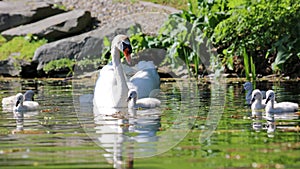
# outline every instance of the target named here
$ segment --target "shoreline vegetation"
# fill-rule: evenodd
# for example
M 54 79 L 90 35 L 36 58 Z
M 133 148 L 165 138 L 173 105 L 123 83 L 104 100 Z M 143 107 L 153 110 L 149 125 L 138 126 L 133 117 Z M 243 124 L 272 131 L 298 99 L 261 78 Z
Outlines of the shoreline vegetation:
M 300 75 L 300 56 L 300 34 L 298 30 L 300 29 L 300 4 L 293 0 L 279 0 L 275 3 L 255 0 L 250 2 L 246 0 L 237 1 L 231 0 L 227 1 L 221 0 L 212 1 L 206 0 L 189 0 L 177 1 L 173 0 L 169 1 L 161 0 L 145 0 L 148 2 L 172 7 L 183 11 L 180 13 L 170 14 L 169 18 L 156 35 L 152 35 L 146 34 L 140 30 L 133 31 L 131 39 L 135 48 L 135 53 L 149 48 L 157 48 L 166 49 L 167 53 L 166 57 L 164 61 L 176 67 L 176 59 L 182 59 L 188 67 L 189 74 L 195 77 L 202 77 L 206 76 L 211 72 L 223 72 L 231 75 L 227 77 L 245 78 L 249 80 L 268 79 L 273 78 L 289 80 L 290 79 L 299 79 Z M 5 40 L 4 36 L 0 36 L 0 60 L 4 60 L 11 57 L 19 62 L 29 62 L 35 50 L 40 46 L 47 43 L 47 39 L 39 38 L 34 35 L 28 35 L 24 37 L 16 37 L 9 41 Z M 72 76 L 73 68 L 75 64 L 74 60 L 65 58 L 66 59 L 55 60 L 48 63 L 43 70 L 41 77 L 56 77 L 52 75 L 62 72 L 67 77 Z M 210 43 L 215 53 L 210 59 L 211 67 L 205 67 L 205 63 L 199 59 L 202 49 L 199 47 L 206 42 Z M 91 66 L 97 70 L 97 64 L 104 64 L 109 61 L 104 56 L 110 54 L 103 51 L 101 59 L 93 60 L 93 63 L 84 60 L 79 64 L 84 67 Z M 71 9 L 73 5 L 65 6 L 63 3 L 58 5 L 60 9 Z M 139 2 L 130 0 L 128 5 Z M 127 0 L 121 0 L 122 4 L 126 4 Z M 110 11 L 114 9 L 102 9 L 108 11 Z M 108 52 L 109 43 L 106 49 Z

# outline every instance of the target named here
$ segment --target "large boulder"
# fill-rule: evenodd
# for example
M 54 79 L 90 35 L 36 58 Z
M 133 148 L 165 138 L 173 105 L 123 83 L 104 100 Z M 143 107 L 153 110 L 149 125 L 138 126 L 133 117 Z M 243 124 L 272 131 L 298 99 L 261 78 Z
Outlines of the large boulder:
M 50 40 L 54 40 L 70 36 L 75 34 L 81 32 L 85 31 L 87 28 L 91 27 L 91 17 L 90 12 L 82 10 L 73 10 L 68 12 L 49 17 L 45 19 L 30 24 L 24 25 L 4 31 L 2 34 L 6 39 L 10 39 L 16 36 L 25 36 L 29 34 L 35 35 L 41 38 L 45 38 Z
M 0 75 L 2 76 L 9 77 L 18 76 L 21 71 L 18 67 L 18 66 L 15 65 L 16 61 L 12 58 L 9 58 L 5 60 L 0 60 Z
M 116 19 L 109 24 L 103 26 L 95 30 L 76 36 L 64 39 L 50 43 L 44 45 L 37 49 L 35 53 L 33 58 L 33 62 L 38 62 L 37 70 L 42 70 L 45 64 L 49 63 L 50 61 L 65 58 L 80 60 L 87 57 L 100 57 L 102 53 L 104 47 L 103 42 L 104 37 L 107 37 L 110 41 L 118 34 L 126 34 L 130 27 L 140 25 L 143 29 L 149 27 L 149 21 L 154 20 L 160 20 L 162 23 L 156 22 L 158 25 L 154 25 L 158 30 L 167 19 L 168 15 L 164 13 L 154 12 L 150 12 L 152 13 L 147 13 L 128 15 L 122 18 Z
M 42 1 L 43 0 L 13 0 L 9 1 L 0 1 L 0 32 L 1 32 L 10 28 L 24 24 L 25 24 L 39 20 L 49 16 L 64 12 L 63 10 L 54 7 L 54 5 L 50 3 Z

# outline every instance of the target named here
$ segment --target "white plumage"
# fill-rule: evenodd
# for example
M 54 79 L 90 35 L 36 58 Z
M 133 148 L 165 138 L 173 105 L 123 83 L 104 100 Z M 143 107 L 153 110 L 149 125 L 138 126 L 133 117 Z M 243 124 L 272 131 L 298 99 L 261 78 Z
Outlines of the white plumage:
M 37 110 L 39 106 L 38 102 L 32 101 L 25 101 L 24 98 L 23 94 L 18 94 L 17 96 L 17 100 L 15 104 L 15 106 L 13 110 L 16 111 L 32 111 Z
M 295 112 L 297 111 L 299 107 L 298 103 L 289 102 L 285 102 L 275 103 L 275 94 L 273 90 L 268 90 L 267 93 L 266 105 L 265 110 L 267 114 L 285 113 L 288 112 Z
M 253 91 L 253 87 L 251 82 L 247 82 L 243 84 L 244 90 L 247 91 L 246 97 L 245 97 L 247 104 L 251 104 L 252 93 Z M 266 93 L 265 91 L 261 91 L 263 97 L 261 98 L 266 98 Z
M 2 99 L 2 106 L 3 110 L 12 111 L 17 101 L 17 97 L 21 94 L 23 93 L 19 93 L 17 94 L 12 96 L 6 97 Z M 34 99 L 34 92 L 31 90 L 27 90 L 24 95 L 24 101 L 33 101 Z
M 251 110 L 254 111 L 264 109 L 266 106 L 265 101 L 264 103 L 262 99 L 263 97 L 263 96 L 260 90 L 259 89 L 255 89 L 255 91 L 254 89 L 252 93 L 251 106 Z
M 127 102 L 128 100 L 128 108 L 139 109 L 145 109 L 154 108 L 160 106 L 161 102 L 161 101 L 155 98 L 146 98 L 138 99 L 138 94 L 137 92 L 133 90 L 129 90 L 128 95 Z
M 130 63 L 131 58 L 130 55 L 132 51 L 131 45 L 128 37 L 124 35 L 118 35 L 113 39 L 112 44 L 111 50 L 112 58 L 112 63 L 104 66 L 100 72 L 99 77 L 96 83 L 94 93 L 94 97 L 93 101 L 94 105 L 100 108 L 106 107 L 107 108 L 123 108 L 128 106 L 126 100 L 129 89 L 133 89 L 140 92 L 139 98 L 148 97 L 154 89 L 158 89 L 160 84 L 160 80 L 157 72 L 152 62 L 140 62 L 139 69 L 134 76 L 130 78 L 129 82 L 124 74 L 123 67 L 120 63 L 120 52 L 123 52 L 125 56 L 128 63 Z

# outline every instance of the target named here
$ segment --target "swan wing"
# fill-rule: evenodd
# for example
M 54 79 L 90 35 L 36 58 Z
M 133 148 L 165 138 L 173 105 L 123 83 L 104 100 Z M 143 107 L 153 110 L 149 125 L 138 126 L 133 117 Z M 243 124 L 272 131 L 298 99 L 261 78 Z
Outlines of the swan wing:
M 143 99 L 138 99 L 136 103 L 137 107 L 142 108 L 154 108 L 160 106 L 161 102 L 161 101 L 155 98 L 141 98 Z
M 281 111 L 279 112 L 293 112 L 297 111 L 299 107 L 297 103 L 289 102 L 282 102 L 274 104 L 274 109 L 277 109 Z
M 112 94 L 112 86 L 115 82 L 114 75 L 114 71 L 112 66 L 111 65 L 107 65 L 103 67 L 99 73 L 99 76 L 95 85 L 94 94 L 94 102 L 98 107 L 102 107 L 106 105 L 108 106 L 111 105 L 109 96 Z
M 149 68 L 151 69 L 146 69 L 138 71 L 134 76 L 130 78 L 130 83 L 133 85 L 130 85 L 130 89 L 136 89 L 136 90 L 138 94 L 138 98 L 142 98 L 149 97 L 151 93 L 152 92 L 156 89 L 159 89 L 160 87 L 160 78 L 156 70 L 157 69 Z

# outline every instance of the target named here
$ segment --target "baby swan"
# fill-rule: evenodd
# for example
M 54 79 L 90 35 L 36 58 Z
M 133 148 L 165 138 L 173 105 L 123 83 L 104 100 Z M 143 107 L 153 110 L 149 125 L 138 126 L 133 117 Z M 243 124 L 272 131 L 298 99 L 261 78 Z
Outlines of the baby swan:
M 18 93 L 18 94 L 12 96 L 6 97 L 2 99 L 2 106 L 5 107 L 14 106 L 17 100 L 17 96 L 22 93 Z M 24 100 L 27 101 L 33 101 L 34 93 L 32 90 L 27 90 L 24 95 Z
M 38 109 L 39 105 L 37 102 L 33 101 L 27 101 L 23 100 L 25 99 L 23 94 L 17 94 L 17 100 L 13 109 L 15 111 L 33 111 Z
M 268 90 L 267 93 L 266 105 L 265 110 L 267 114 L 281 113 L 288 112 L 297 112 L 299 107 L 297 103 L 287 102 L 274 103 L 275 101 L 275 94 L 273 90 Z
M 137 92 L 134 90 L 129 90 L 128 95 L 127 101 L 128 103 L 128 108 L 135 109 L 145 109 L 154 108 L 160 106 L 161 103 L 160 100 L 159 100 L 155 98 L 147 98 L 137 99 Z
M 245 97 L 247 104 L 251 104 L 251 98 L 253 90 L 253 87 L 251 82 L 247 82 L 243 84 L 244 90 L 247 91 L 246 97 Z M 261 98 L 266 98 L 266 93 L 265 91 L 261 91 L 263 97 Z
M 262 99 L 263 97 L 263 96 L 260 90 L 259 89 L 255 89 L 255 91 L 254 89 L 252 93 L 251 106 L 251 110 L 254 111 L 262 109 L 264 109 L 266 106 L 265 101 L 264 103 Z

